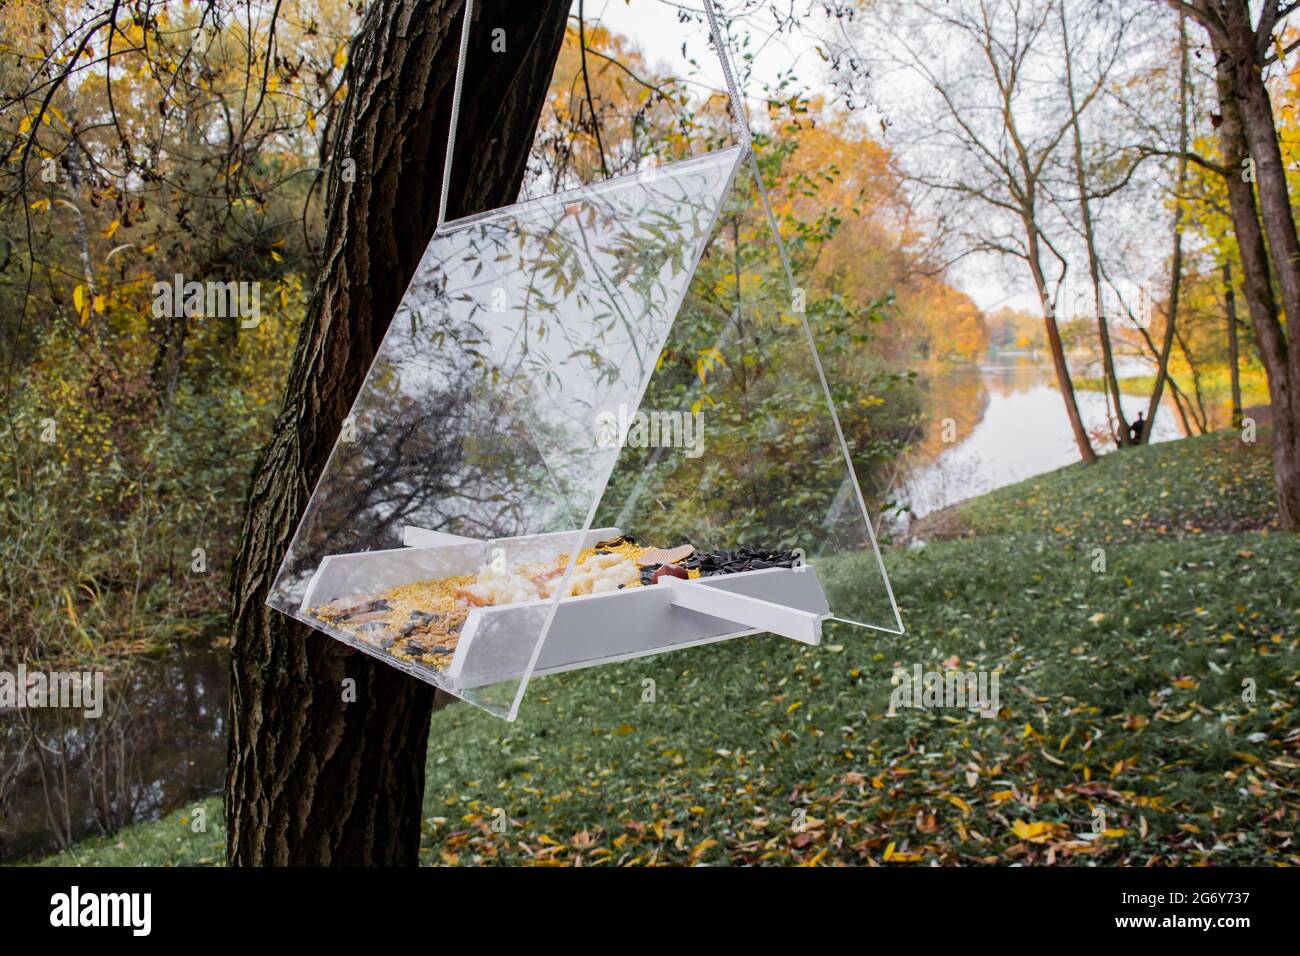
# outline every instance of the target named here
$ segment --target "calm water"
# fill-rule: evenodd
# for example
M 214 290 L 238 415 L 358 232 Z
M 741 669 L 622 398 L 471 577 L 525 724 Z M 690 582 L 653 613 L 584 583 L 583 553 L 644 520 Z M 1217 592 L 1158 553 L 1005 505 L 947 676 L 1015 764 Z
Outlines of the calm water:
M 923 438 L 914 448 L 895 482 L 893 498 L 907 503 L 918 517 L 968 498 L 1077 462 L 1079 455 L 1052 367 L 1028 356 L 1007 357 L 976 367 L 958 368 L 921 381 L 930 401 L 930 416 Z M 1077 391 L 1079 411 L 1098 451 L 1111 450 L 1114 442 L 1102 443 L 1109 433 L 1106 396 L 1099 392 Z M 1157 414 L 1152 441 L 1166 441 L 1183 435 L 1176 411 L 1168 400 Z M 1147 408 L 1147 395 L 1122 394 L 1125 416 L 1131 420 Z M 949 432 L 955 440 L 944 442 L 945 419 L 952 419 Z
M 104 714 L 89 720 L 78 711 L 51 709 L 0 713 L 0 862 L 46 854 L 84 837 L 112 832 L 129 823 L 154 818 L 220 789 L 224 775 L 229 680 L 227 651 L 196 640 L 161 654 L 140 656 L 114 668 L 105 680 Z

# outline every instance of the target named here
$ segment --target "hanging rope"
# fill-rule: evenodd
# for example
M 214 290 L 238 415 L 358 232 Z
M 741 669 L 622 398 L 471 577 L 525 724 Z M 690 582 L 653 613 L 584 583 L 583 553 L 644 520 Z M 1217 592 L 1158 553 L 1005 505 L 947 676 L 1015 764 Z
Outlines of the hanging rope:
M 453 157 L 459 118 L 468 45 L 468 39 L 473 18 L 474 0 L 465 0 L 447 141 L 442 179 L 436 231 L 440 231 L 445 224 Z M 729 58 L 724 45 L 712 0 L 704 0 L 704 7 L 710 30 L 710 34 L 722 68 L 728 91 L 730 106 L 739 137 L 747 155 L 752 156 L 752 135 Z
M 441 188 L 437 225 L 435 231 L 439 231 L 445 223 L 451 171 L 459 117 L 465 67 L 466 63 L 469 34 L 473 16 L 474 0 L 465 0 L 464 5 L 457 65 L 453 90 L 453 96 Z
M 716 16 L 713 0 L 704 0 L 704 9 L 709 25 L 711 38 L 719 59 L 727 86 L 732 114 L 742 143 L 747 154 L 752 154 L 752 135 L 732 69 L 729 56 L 724 45 Z

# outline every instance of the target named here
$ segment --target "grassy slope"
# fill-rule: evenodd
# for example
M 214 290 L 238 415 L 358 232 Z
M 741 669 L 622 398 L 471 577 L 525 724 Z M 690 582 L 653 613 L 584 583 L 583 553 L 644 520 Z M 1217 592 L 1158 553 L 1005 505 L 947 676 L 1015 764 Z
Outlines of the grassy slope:
M 209 866 L 224 862 L 225 837 L 220 797 L 211 797 L 182 810 L 178 810 L 159 820 L 127 827 L 113 835 L 85 840 L 66 851 L 41 860 L 37 865 L 46 866 Z M 204 832 L 194 833 L 195 808 L 202 808 L 206 823 Z
M 816 650 L 766 636 L 534 681 L 519 722 L 511 726 L 463 705 L 434 716 L 422 857 L 429 862 L 666 862 L 897 863 L 901 862 L 1300 863 L 1289 836 L 1300 817 L 1297 719 L 1300 554 L 1295 538 L 1265 530 L 1272 497 L 1267 449 L 1213 436 L 1112 455 L 1092 470 L 1074 466 L 967 503 L 959 517 L 977 536 L 893 554 L 889 563 L 908 635 L 836 631 Z M 956 656 L 964 669 L 1000 669 L 1001 712 L 990 720 L 958 710 L 906 710 L 887 718 L 893 667 L 937 669 Z M 174 817 L 76 852 L 81 862 L 196 862 L 212 858 L 218 835 L 197 839 Z M 1257 702 L 1242 701 L 1242 679 L 1255 681 Z M 655 680 L 655 702 L 642 702 L 644 679 Z M 1097 547 L 1105 548 L 1106 572 L 1092 571 Z M 1096 809 L 1105 813 L 1105 833 L 1092 833 Z

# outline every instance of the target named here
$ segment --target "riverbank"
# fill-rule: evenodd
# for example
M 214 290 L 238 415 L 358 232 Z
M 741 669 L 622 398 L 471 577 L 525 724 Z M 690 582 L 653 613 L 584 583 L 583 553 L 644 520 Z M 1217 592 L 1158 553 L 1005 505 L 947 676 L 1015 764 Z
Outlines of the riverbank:
M 432 864 L 905 863 L 1300 864 L 1290 833 L 1300 815 L 1300 723 L 1295 712 L 1300 616 L 1293 598 L 1300 560 L 1296 537 L 1272 530 L 1272 486 L 1266 432 L 1255 445 L 1223 433 L 1106 455 L 1095 467 L 1072 466 L 955 506 L 959 533 L 887 555 L 907 635 L 830 629 L 820 649 L 759 637 L 534 681 L 519 722 L 509 725 L 464 705 L 433 715 L 421 859 Z M 78 847 L 49 861 L 70 865 L 219 862 L 218 799 L 206 802 L 208 832 L 196 834 L 188 811 Z M 990 719 L 964 709 L 903 709 L 888 717 L 895 672 L 955 669 L 999 677 L 998 713 Z
M 1228 365 L 1210 365 L 1200 370 L 1200 400 L 1204 407 L 1210 430 L 1228 428 L 1231 416 L 1231 380 Z M 1262 366 L 1246 364 L 1240 368 L 1240 382 L 1243 408 L 1267 406 L 1270 400 L 1266 375 Z M 1196 383 L 1188 366 L 1184 362 L 1173 367 L 1173 376 L 1179 387 L 1196 408 Z M 1120 382 L 1126 392 L 1149 396 L 1154 390 L 1156 377 L 1152 375 L 1124 376 Z M 1081 391 L 1104 392 L 1108 389 L 1103 377 L 1078 376 L 1074 380 L 1075 388 Z

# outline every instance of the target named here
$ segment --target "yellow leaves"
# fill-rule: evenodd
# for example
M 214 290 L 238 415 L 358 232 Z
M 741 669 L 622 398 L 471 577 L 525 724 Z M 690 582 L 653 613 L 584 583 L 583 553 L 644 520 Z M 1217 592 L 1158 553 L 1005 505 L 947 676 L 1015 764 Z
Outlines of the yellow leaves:
M 803 701 L 796 701 L 787 708 L 785 712 L 788 715 L 792 713 L 803 705 Z
M 142 26 L 132 21 L 124 29 L 119 27 L 118 32 L 127 42 L 133 48 L 144 48 L 146 40 L 145 32 Z
M 41 198 L 31 203 L 29 208 L 37 212 L 44 212 L 49 210 L 51 205 L 50 199 L 46 198 Z
M 317 123 L 314 115 L 310 110 L 306 115 L 306 124 L 310 132 L 313 134 L 317 134 Z
M 340 70 L 344 68 L 348 60 L 347 50 L 346 45 L 338 48 L 335 53 L 333 59 L 334 68 Z
M 726 368 L 726 362 L 720 350 L 715 347 L 711 347 L 698 353 L 695 367 L 697 376 L 702 385 L 707 383 L 707 378 L 719 364 Z
M 116 233 L 120 227 L 121 223 L 120 219 L 114 219 L 111 223 L 102 230 L 100 234 L 107 239 L 111 239 Z
M 708 407 L 716 408 L 717 404 L 709 395 L 705 394 L 701 398 L 692 403 L 692 414 L 697 416 L 707 403 Z
M 898 852 L 896 849 L 896 842 L 891 841 L 887 846 L 883 855 L 883 860 L 887 862 L 921 862 L 923 858 L 922 854 L 915 852 Z
M 690 853 L 691 864 L 697 863 L 700 857 L 712 847 L 718 845 L 716 840 L 712 838 L 707 838 L 695 846 Z
M 80 284 L 73 289 L 73 305 L 80 319 L 80 324 L 85 325 L 89 318 L 91 309 L 91 301 L 87 294 L 87 290 Z M 96 312 L 103 312 L 103 296 L 95 296 Z
M 972 814 L 972 810 L 968 803 L 960 797 L 952 794 L 946 794 L 942 798 L 959 809 L 965 817 L 970 817 Z
M 1062 824 L 1039 821 L 1030 823 L 1017 819 L 1012 824 L 1013 831 L 1018 838 L 1024 841 L 1034 843 L 1045 843 L 1054 837 L 1066 832 L 1067 828 Z
M 1173 686 L 1182 689 L 1188 690 L 1195 689 L 1199 686 L 1197 681 L 1189 677 L 1184 677 L 1173 681 Z
M 1002 803 L 1014 799 L 1016 795 L 1014 791 L 1010 790 L 1006 790 L 993 793 L 991 799 L 996 803 Z

